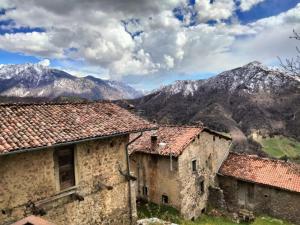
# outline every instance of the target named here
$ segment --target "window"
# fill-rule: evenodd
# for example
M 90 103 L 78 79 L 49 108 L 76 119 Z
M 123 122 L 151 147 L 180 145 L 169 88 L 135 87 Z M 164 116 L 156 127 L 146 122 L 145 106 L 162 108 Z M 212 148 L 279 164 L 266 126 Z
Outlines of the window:
M 211 172 L 212 168 L 212 155 L 210 154 L 207 161 L 207 166 Z
M 197 160 L 193 160 L 192 163 L 192 171 L 195 172 L 197 171 Z
M 199 176 L 201 177 L 197 177 L 195 181 L 196 189 L 201 196 L 205 191 L 205 189 L 204 176 Z
M 145 186 L 143 186 L 143 194 L 144 196 L 148 196 L 148 188 Z
M 199 187 L 199 193 L 200 195 L 204 193 L 204 180 L 202 180 L 201 182 L 200 180 Z
M 70 187 L 75 186 L 75 181 L 74 162 L 74 148 L 72 147 L 68 147 L 70 148 L 65 148 L 56 150 L 57 161 L 59 178 L 59 182 L 60 190 L 62 190 Z
M 166 195 L 162 195 L 162 203 L 164 204 L 168 204 L 169 202 L 168 196 Z

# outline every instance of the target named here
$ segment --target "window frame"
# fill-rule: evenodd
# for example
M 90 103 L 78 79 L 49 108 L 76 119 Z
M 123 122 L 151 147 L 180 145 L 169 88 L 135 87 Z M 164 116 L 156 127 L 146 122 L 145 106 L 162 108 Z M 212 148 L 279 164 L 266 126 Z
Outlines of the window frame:
M 57 190 L 60 192 L 62 192 L 75 188 L 77 183 L 76 174 L 77 176 L 76 165 L 76 150 L 74 145 L 65 145 L 67 146 L 56 148 L 54 150 L 54 161 L 56 178 L 56 182 Z M 69 179 L 70 184 L 68 184 L 68 181 L 62 181 L 62 176 L 63 176 L 61 169 L 65 170 L 63 172 L 67 173 L 71 171 L 71 179 Z M 60 160 L 62 160 L 63 156 L 69 157 L 65 155 L 68 155 L 73 158 L 70 159 L 71 163 L 67 163 L 64 165 L 60 165 Z M 67 158 L 63 159 L 66 160 L 66 159 Z
M 161 199 L 162 204 L 167 205 L 168 205 L 170 201 L 169 200 L 169 196 L 165 194 L 162 194 Z
M 201 180 L 199 184 L 199 194 L 202 195 L 205 193 L 205 180 Z
M 198 172 L 197 171 L 197 161 L 198 160 L 194 159 L 190 162 L 192 162 L 192 173 Z
M 143 186 L 142 189 L 142 193 L 144 197 L 148 197 L 148 187 L 147 186 Z

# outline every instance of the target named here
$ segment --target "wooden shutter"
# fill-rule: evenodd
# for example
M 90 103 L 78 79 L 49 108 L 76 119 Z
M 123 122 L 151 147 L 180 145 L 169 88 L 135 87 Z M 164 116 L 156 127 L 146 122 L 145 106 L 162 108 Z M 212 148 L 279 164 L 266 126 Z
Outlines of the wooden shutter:
M 74 163 L 74 152 L 73 147 L 68 147 L 70 148 L 66 148 L 57 150 L 57 154 L 58 164 L 59 175 L 60 189 L 62 190 L 70 187 L 75 186 L 75 182 Z

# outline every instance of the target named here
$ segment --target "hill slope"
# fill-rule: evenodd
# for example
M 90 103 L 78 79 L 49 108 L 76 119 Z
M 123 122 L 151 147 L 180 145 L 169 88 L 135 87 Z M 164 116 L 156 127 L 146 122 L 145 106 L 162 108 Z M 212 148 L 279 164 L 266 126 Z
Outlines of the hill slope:
M 259 145 L 252 141 L 251 137 L 256 135 L 263 136 L 275 135 L 279 134 L 300 140 L 300 81 L 298 77 L 293 77 L 276 70 L 269 69 L 258 62 L 253 62 L 244 66 L 232 70 L 226 71 L 216 76 L 206 80 L 190 81 L 178 81 L 174 84 L 162 88 L 144 97 L 131 101 L 143 115 L 150 119 L 155 119 L 162 123 L 177 123 L 181 124 L 194 123 L 201 121 L 207 125 L 217 130 L 231 133 L 239 151 L 248 151 L 252 152 L 259 149 Z
M 107 99 L 111 100 L 124 98 L 129 99 L 139 97 L 142 95 L 141 94 L 129 86 L 117 81 L 104 80 L 90 76 L 81 78 L 73 76 L 63 71 L 46 67 L 40 64 L 22 64 L 18 65 L 0 65 L 0 96 L 21 97 L 40 97 L 52 99 L 61 96 L 76 96 L 92 100 L 101 99 Z

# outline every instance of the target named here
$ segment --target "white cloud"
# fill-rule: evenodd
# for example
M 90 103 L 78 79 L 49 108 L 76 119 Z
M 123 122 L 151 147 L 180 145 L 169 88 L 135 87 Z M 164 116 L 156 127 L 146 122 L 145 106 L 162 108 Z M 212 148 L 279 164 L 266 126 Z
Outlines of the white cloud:
M 239 0 L 240 4 L 240 9 L 243 11 L 247 11 L 251 9 L 252 7 L 264 1 L 265 0 Z
M 74 69 L 74 65 L 63 65 L 68 71 L 79 70 L 81 74 L 90 72 L 97 74 L 96 70 L 105 71 L 105 77 L 109 76 L 114 79 L 129 75 L 139 75 L 181 73 L 193 73 L 201 71 L 216 71 L 226 69 L 246 63 L 257 58 L 266 62 L 275 59 L 277 55 L 291 55 L 293 46 L 288 38 L 294 28 L 298 28 L 300 23 L 300 4 L 294 9 L 276 16 L 263 19 L 253 23 L 244 25 L 236 21 L 230 24 L 221 21 L 225 19 L 232 19 L 235 15 L 236 5 L 233 0 L 215 0 L 212 5 L 209 0 L 198 0 L 193 9 L 197 14 L 195 26 L 184 26 L 191 21 L 191 14 L 183 23 L 173 16 L 174 7 L 188 7 L 185 1 L 170 0 L 166 1 L 155 0 L 151 1 L 146 0 L 120 1 L 115 0 L 91 1 L 72 0 L 74 1 L 46 0 L 35 0 L 29 1 L 11 0 L 5 2 L 11 6 L 16 6 L 16 10 L 12 10 L 1 16 L 1 19 L 11 19 L 15 21 L 15 27 L 43 27 L 45 32 L 20 33 L 0 35 L 0 48 L 7 50 L 52 59 L 82 61 L 81 68 Z M 262 0 L 241 0 L 239 8 L 246 11 Z M 206 24 L 206 22 L 213 19 L 218 22 L 213 26 Z M 130 34 L 142 31 L 140 35 L 132 38 Z M 122 21 L 126 21 L 126 30 Z M 192 13 L 188 9 L 186 13 Z
M 0 48 L 3 49 L 10 51 L 17 52 L 25 53 L 31 55 L 32 55 L 61 58 L 63 57 L 63 50 L 51 43 L 51 33 L 50 35 L 46 33 L 33 32 L 31 33 L 21 33 L 9 34 L 7 33 L 3 35 L 0 35 Z
M 214 20 L 227 19 L 232 16 L 233 13 L 235 9 L 235 4 L 233 0 L 215 0 L 212 5 L 209 0 L 199 0 L 201 1 L 197 1 L 196 6 L 198 13 L 198 17 L 200 21 L 205 22 L 210 20 Z
M 50 60 L 48 59 L 44 59 L 42 60 L 37 64 L 41 64 L 40 65 L 48 67 L 50 64 Z

